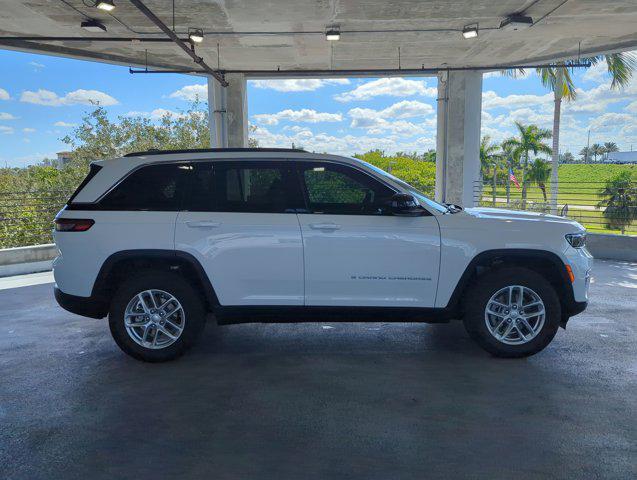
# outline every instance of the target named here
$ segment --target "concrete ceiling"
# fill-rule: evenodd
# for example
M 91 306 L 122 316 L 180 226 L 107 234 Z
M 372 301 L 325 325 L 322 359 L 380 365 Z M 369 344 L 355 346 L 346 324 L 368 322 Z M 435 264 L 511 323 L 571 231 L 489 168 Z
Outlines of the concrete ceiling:
M 197 52 L 211 67 L 225 70 L 352 69 L 390 69 L 398 67 L 398 48 L 401 68 L 467 67 L 544 62 L 576 55 L 580 46 L 583 54 L 637 48 L 637 0 L 600 1 L 596 0 L 402 0 L 175 0 L 175 30 L 182 38 L 187 36 L 188 27 L 201 27 L 206 33 L 203 43 L 197 46 Z M 0 13 L 0 37 L 27 36 L 83 37 L 94 36 L 152 38 L 167 38 L 157 26 L 126 0 L 114 0 L 117 8 L 110 14 L 89 6 L 95 0 L 4 0 Z M 197 68 L 191 58 L 174 43 L 34 41 L 0 39 L 0 44 L 7 48 L 57 54 L 129 65 L 144 65 L 147 50 L 149 66 L 184 69 Z M 522 11 L 536 22 L 531 28 L 513 32 L 496 29 L 506 15 Z M 172 29 L 172 0 L 146 0 L 145 5 Z M 80 22 L 89 18 L 97 19 L 107 27 L 107 33 L 92 34 L 80 28 Z M 478 38 L 465 41 L 460 32 L 463 25 L 478 23 L 481 30 Z M 339 25 L 342 32 L 341 41 L 327 42 L 322 33 L 328 25 Z M 281 32 L 274 35 L 249 35 L 244 32 Z M 449 31 L 412 31 L 428 29 Z M 304 34 L 290 32 L 317 32 Z

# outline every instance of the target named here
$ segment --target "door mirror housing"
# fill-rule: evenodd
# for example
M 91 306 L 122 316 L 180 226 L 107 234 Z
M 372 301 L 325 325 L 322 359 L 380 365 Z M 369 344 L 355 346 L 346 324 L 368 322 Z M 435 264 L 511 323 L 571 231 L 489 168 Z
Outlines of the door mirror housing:
M 393 195 L 390 202 L 392 214 L 396 216 L 407 216 L 412 217 L 425 215 L 427 212 L 412 195 L 403 193 L 398 193 Z

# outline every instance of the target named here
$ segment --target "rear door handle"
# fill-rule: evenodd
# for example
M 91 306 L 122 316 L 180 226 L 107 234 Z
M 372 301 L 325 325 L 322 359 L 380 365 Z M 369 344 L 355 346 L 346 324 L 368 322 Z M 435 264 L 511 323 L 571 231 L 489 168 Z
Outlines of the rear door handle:
M 341 228 L 341 226 L 333 223 L 311 223 L 313 224 L 309 224 L 310 228 L 317 230 L 325 230 L 329 231 L 333 230 L 337 230 Z
M 220 222 L 206 221 L 188 221 L 187 220 L 186 225 L 191 228 L 215 228 L 220 226 L 221 224 Z

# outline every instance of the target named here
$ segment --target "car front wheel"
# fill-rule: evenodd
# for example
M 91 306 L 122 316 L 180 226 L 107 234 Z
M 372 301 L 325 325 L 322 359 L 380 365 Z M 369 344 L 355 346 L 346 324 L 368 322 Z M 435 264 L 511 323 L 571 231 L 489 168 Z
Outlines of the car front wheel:
M 199 337 L 205 321 L 205 314 L 202 302 L 190 284 L 177 274 L 160 272 L 150 272 L 124 282 L 117 291 L 112 301 L 109 316 L 109 324 L 112 335 L 118 346 L 126 353 L 137 359 L 150 362 L 159 362 L 172 360 L 180 356 L 194 344 Z
M 469 335 L 483 348 L 495 356 L 506 357 L 523 357 L 532 355 L 544 349 L 551 341 L 557 332 L 561 315 L 560 303 L 554 288 L 543 276 L 529 269 L 515 267 L 498 269 L 487 273 L 478 278 L 465 299 L 465 311 L 464 324 Z

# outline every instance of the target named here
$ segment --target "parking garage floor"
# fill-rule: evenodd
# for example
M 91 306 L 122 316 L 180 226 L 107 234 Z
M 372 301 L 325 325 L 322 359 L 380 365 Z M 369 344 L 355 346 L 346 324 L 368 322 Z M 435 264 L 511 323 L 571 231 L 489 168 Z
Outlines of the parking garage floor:
M 55 304 L 49 284 L 0 289 L 0 477 L 7 479 L 194 478 L 237 479 L 514 479 L 551 478 L 624 479 L 637 477 L 637 264 L 596 261 L 589 309 L 573 319 L 544 352 L 524 360 L 493 359 L 471 342 L 460 325 L 315 323 L 271 325 L 249 324 L 207 329 L 201 343 L 183 359 L 169 364 L 144 364 L 124 356 L 111 340 L 106 321 L 85 319 L 65 312 Z

